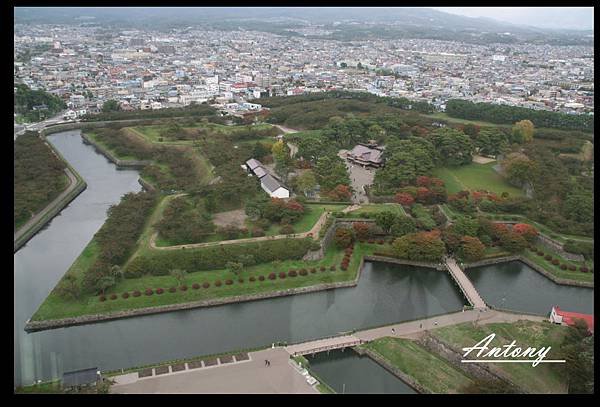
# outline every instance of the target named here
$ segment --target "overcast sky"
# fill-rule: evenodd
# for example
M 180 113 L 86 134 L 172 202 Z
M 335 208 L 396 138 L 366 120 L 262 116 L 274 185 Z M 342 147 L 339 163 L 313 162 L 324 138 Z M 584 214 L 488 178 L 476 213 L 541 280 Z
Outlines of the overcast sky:
M 473 17 L 487 17 L 511 23 L 546 28 L 583 29 L 593 29 L 594 11 L 593 7 L 575 7 L 571 8 L 567 7 L 431 7 L 441 11 Z

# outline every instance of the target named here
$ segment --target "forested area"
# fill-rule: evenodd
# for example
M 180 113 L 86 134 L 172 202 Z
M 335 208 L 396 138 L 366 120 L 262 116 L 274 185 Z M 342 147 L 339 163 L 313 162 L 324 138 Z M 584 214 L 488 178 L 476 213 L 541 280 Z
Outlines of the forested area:
M 521 120 L 531 120 L 536 127 L 542 127 L 593 132 L 594 128 L 594 115 L 581 114 L 573 115 L 564 113 L 541 110 L 536 110 L 520 107 L 487 103 L 476 103 L 465 100 L 455 99 L 447 101 L 446 108 L 446 113 L 452 117 L 470 120 L 477 120 L 500 124 L 512 124 Z
M 17 89 L 14 95 L 14 101 L 15 113 L 20 114 L 28 121 L 39 121 L 54 115 L 66 108 L 65 102 L 59 97 L 46 92 L 42 90 L 31 90 L 26 84 L 16 84 L 15 87 Z
M 42 209 L 64 190 L 67 186 L 67 179 L 64 171 L 66 164 L 54 154 L 50 147 L 34 132 L 27 132 L 14 140 L 14 229 L 16 230 L 36 213 Z
M 117 279 L 121 276 L 121 267 L 131 254 L 142 231 L 145 223 L 155 205 L 157 196 L 155 193 L 143 191 L 138 193 L 129 193 L 124 195 L 119 204 L 111 206 L 107 211 L 108 217 L 101 229 L 94 236 L 99 252 L 96 260 L 92 266 L 85 270 L 81 284 L 81 289 L 86 293 L 94 293 L 104 290 L 110 283 L 115 284 Z
M 155 119 L 175 117 L 185 117 L 208 116 L 216 115 L 217 110 L 206 104 L 192 104 L 192 105 L 180 108 L 167 108 L 155 110 L 151 109 L 144 110 L 116 111 L 103 112 L 96 114 L 89 114 L 82 117 L 82 121 L 90 122 L 91 121 L 110 121 L 117 120 L 140 119 Z

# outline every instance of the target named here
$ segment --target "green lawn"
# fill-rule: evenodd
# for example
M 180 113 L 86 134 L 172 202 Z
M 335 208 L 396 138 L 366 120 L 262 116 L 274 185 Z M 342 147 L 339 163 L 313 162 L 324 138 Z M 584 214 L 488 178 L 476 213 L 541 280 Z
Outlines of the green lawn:
M 544 256 L 540 256 L 528 249 L 527 249 L 521 254 L 558 278 L 579 281 L 590 282 L 594 282 L 594 274 L 589 272 L 585 273 L 579 271 L 579 266 L 587 266 L 589 269 L 593 269 L 593 261 L 587 261 L 581 262 L 566 260 L 554 252 L 551 252 L 546 248 L 540 245 L 534 245 L 537 249 L 547 254 L 551 255 L 553 259 L 559 259 L 560 264 L 574 265 L 577 267 L 577 271 L 564 270 L 560 269 L 560 266 L 554 265 L 549 261 L 544 259 Z
M 423 114 L 422 116 L 431 118 L 436 119 L 442 120 L 453 123 L 466 124 L 470 124 L 477 125 L 483 127 L 511 127 L 511 125 L 496 124 L 494 123 L 482 121 L 470 120 L 463 119 L 451 117 L 447 114 L 443 112 L 438 112 L 431 114 Z
M 365 214 L 371 215 L 377 213 L 387 211 L 391 211 L 397 214 L 407 216 L 407 215 L 402 205 L 397 204 L 393 203 L 383 203 L 381 204 L 368 204 L 362 205 L 360 209 L 350 212 L 345 215 L 348 217 L 360 217 Z
M 97 144 L 117 159 L 122 161 L 126 161 L 139 160 L 139 158 L 129 155 L 121 155 L 116 152 L 109 147 L 98 137 L 96 133 L 92 131 L 86 130 L 85 133 L 93 142 Z
M 191 145 L 195 142 L 192 140 L 179 140 L 163 139 L 162 143 L 159 140 L 161 132 L 167 129 L 168 125 L 152 125 L 148 126 L 140 126 L 130 127 L 130 129 L 146 139 L 148 141 L 154 143 L 176 145 Z M 208 123 L 190 127 L 183 127 L 183 129 L 188 130 L 199 129 L 203 128 L 215 132 L 219 132 L 225 134 L 231 134 L 244 128 L 247 126 L 229 126 L 212 123 Z M 273 126 L 269 124 L 258 124 L 250 127 L 258 131 L 267 130 Z
M 499 195 L 503 192 L 507 192 L 512 196 L 525 196 L 520 189 L 510 185 L 498 174 L 492 169 L 496 162 L 486 164 L 482 164 L 472 163 L 467 165 L 456 167 L 439 167 L 434 169 L 433 176 L 443 180 L 449 193 L 455 193 L 464 190 L 487 190 L 495 193 Z
M 490 346 L 500 346 L 516 340 L 516 345 L 523 348 L 532 347 L 552 346 L 545 359 L 562 359 L 559 352 L 562 341 L 569 327 L 552 324 L 548 322 L 519 321 L 514 323 L 495 323 L 475 326 L 471 323 L 466 323 L 440 328 L 430 331 L 435 336 L 457 349 L 474 345 L 491 333 L 497 334 Z M 526 390 L 533 393 L 566 393 L 566 379 L 563 364 L 541 363 L 535 367 L 527 363 L 496 363 L 495 366 L 503 371 L 510 377 L 512 381 Z
M 450 363 L 436 355 L 431 353 L 415 342 L 407 339 L 384 337 L 360 346 L 379 354 L 384 358 L 392 365 L 411 377 L 418 383 L 432 392 L 445 394 L 450 393 L 459 393 L 461 388 L 473 382 L 465 373 L 453 367 Z
M 99 314 L 123 310 L 140 308 L 251 294 L 336 282 L 353 280 L 356 276 L 361 258 L 365 255 L 378 250 L 379 246 L 374 244 L 358 243 L 355 248 L 348 270 L 343 272 L 339 267 L 345 252 L 332 246 L 321 260 L 315 261 L 292 260 L 282 261 L 276 270 L 272 262 L 246 268 L 237 276 L 228 270 L 218 270 L 189 272 L 184 282 L 188 287 L 187 291 L 168 292 L 167 289 L 178 284 L 172 276 L 147 276 L 119 281 L 116 286 L 107 291 L 107 295 L 114 293 L 118 294 L 118 299 L 101 302 L 97 295 L 86 295 L 77 300 L 65 300 L 52 291 L 34 315 L 32 321 L 55 319 L 94 314 Z M 73 273 L 78 273 L 93 262 L 95 253 L 93 240 L 72 266 Z M 317 273 L 309 273 L 305 276 L 289 277 L 283 279 L 269 280 L 266 276 L 270 273 L 305 268 L 309 270 L 317 267 Z M 142 291 L 148 288 L 163 288 L 165 293 L 158 295 L 122 298 L 121 293 L 137 290 Z M 205 282 L 210 282 L 210 288 L 191 289 L 193 283 L 203 284 Z M 220 288 L 213 284 L 218 279 L 224 284 Z M 234 280 L 232 285 L 224 285 L 226 279 Z M 318 269 L 322 265 L 328 268 L 323 273 Z M 329 266 L 336 264 L 336 271 L 330 271 Z M 266 279 L 262 282 L 257 279 L 262 274 Z M 255 282 L 248 281 L 251 276 L 256 278 Z M 238 278 L 242 278 L 245 282 L 238 282 Z

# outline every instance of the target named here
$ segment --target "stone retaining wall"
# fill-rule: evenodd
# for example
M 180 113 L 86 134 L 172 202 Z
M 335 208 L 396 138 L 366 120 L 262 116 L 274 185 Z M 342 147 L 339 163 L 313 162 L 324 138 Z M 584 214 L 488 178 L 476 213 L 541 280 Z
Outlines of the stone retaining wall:
M 404 382 L 410 387 L 419 393 L 426 394 L 432 393 L 430 390 L 424 387 L 417 382 L 410 376 L 403 372 L 401 370 L 389 363 L 389 361 L 377 353 L 365 348 L 359 347 L 355 347 L 354 350 L 360 355 L 366 355 L 392 374 L 397 377 Z
M 101 145 L 93 140 L 92 138 L 85 134 L 81 132 L 81 136 L 84 141 L 94 146 L 96 150 L 107 158 L 112 162 L 119 167 L 132 167 L 136 168 L 143 167 L 152 163 L 148 160 L 121 160 L 117 158 L 111 153 Z
M 43 321 L 32 321 L 28 320 L 25 326 L 25 332 L 32 332 L 78 325 L 93 323 L 110 320 L 182 310 L 206 307 L 272 298 L 309 293 L 339 288 L 344 288 L 353 287 L 358 284 L 364 263 L 361 259 L 355 280 L 331 283 L 327 283 L 304 287 L 292 288 L 284 290 L 231 297 L 211 299 L 184 303 L 142 308 L 115 312 L 104 314 L 87 315 L 75 317 Z
M 440 356 L 447 361 L 457 369 L 477 378 L 485 380 L 499 380 L 510 384 L 518 388 L 523 392 L 507 375 L 495 366 L 491 364 L 461 363 L 463 355 L 456 350 L 450 345 L 426 332 L 417 342 L 429 351 Z
M 413 266 L 422 267 L 433 268 L 440 271 L 446 271 L 446 268 L 444 264 L 439 265 L 441 264 L 414 261 L 389 257 L 370 255 L 365 255 L 364 258 L 365 261 L 372 261 L 390 263 L 396 264 Z

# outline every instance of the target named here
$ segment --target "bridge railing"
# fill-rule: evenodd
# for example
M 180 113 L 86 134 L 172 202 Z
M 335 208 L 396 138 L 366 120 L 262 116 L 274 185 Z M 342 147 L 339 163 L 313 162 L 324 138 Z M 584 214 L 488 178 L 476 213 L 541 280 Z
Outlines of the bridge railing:
M 355 341 L 339 343 L 325 346 L 298 351 L 294 352 L 292 356 L 304 355 L 309 354 L 318 353 L 329 350 L 333 350 L 341 348 L 356 346 L 361 344 L 364 342 L 361 340 L 355 340 Z

